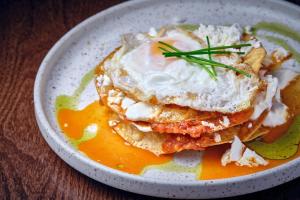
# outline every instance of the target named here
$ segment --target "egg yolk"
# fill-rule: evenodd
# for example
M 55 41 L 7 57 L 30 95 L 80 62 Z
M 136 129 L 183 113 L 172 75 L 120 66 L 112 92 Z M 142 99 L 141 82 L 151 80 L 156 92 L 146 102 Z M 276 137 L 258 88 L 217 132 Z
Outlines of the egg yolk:
M 152 42 L 151 49 L 151 55 L 156 56 L 164 56 L 162 55 L 163 51 L 160 48 L 160 47 L 165 49 L 167 50 L 171 50 L 172 52 L 172 50 L 162 44 L 161 45 L 158 41 L 153 43 Z M 174 40 L 164 40 L 163 42 L 173 46 L 175 42 Z

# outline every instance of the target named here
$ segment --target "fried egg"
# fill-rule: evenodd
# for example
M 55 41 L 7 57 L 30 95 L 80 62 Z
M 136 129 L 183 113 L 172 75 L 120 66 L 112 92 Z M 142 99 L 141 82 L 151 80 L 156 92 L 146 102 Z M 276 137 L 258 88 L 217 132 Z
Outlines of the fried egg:
M 232 148 L 225 153 L 221 161 L 225 165 L 232 162 L 240 166 L 251 166 L 266 165 L 267 161 L 245 147 L 242 142 L 250 141 L 269 132 L 268 127 L 274 127 L 285 123 L 289 116 L 289 109 L 281 100 L 280 91 L 290 83 L 298 74 L 288 71 L 271 71 L 269 67 L 277 63 L 284 63 L 291 54 L 281 49 L 269 55 L 259 40 L 249 34 L 246 40 L 243 35 L 242 28 L 238 25 L 227 26 L 201 25 L 195 30 L 186 30 L 177 26 L 171 25 L 158 30 L 151 27 L 149 33 L 127 34 L 122 36 L 122 45 L 102 61 L 95 70 L 96 78 L 95 83 L 101 102 L 113 111 L 109 125 L 112 129 L 131 145 L 150 151 L 157 155 L 178 152 L 184 150 L 203 150 L 207 147 L 227 143 L 232 143 Z M 181 51 L 192 51 L 207 48 L 207 37 L 209 38 L 211 47 L 224 46 L 246 43 L 251 45 L 236 49 L 227 49 L 225 50 L 245 52 L 243 54 L 233 53 L 225 55 L 218 54 L 212 55 L 212 60 L 246 71 L 250 77 L 239 74 L 234 71 L 216 66 L 217 80 L 213 79 L 202 66 L 196 65 L 178 57 L 166 57 L 162 54 L 168 47 L 159 41 L 162 41 L 173 46 Z M 194 56 L 210 59 L 207 54 Z
M 204 38 L 198 37 L 194 33 L 193 37 L 188 33 L 175 28 L 166 31 L 163 35 L 151 36 L 147 34 L 130 35 L 125 38 L 122 47 L 117 51 L 112 59 L 104 63 L 104 69 L 106 73 L 112 81 L 114 86 L 134 96 L 137 100 L 144 101 L 151 101 L 155 100 L 159 104 L 175 104 L 181 106 L 186 106 L 197 110 L 206 111 L 215 111 L 227 113 L 231 113 L 241 111 L 250 107 L 254 96 L 260 84 L 259 78 L 253 72 L 251 78 L 240 75 L 232 71 L 222 68 L 216 68 L 217 74 L 217 80 L 213 80 L 203 68 L 187 62 L 185 60 L 174 58 L 165 58 L 161 53 L 159 40 L 169 44 L 183 51 L 190 51 L 207 47 L 203 43 Z M 219 55 L 213 58 L 220 62 L 242 68 L 250 72 L 248 66 L 240 63 L 241 58 L 236 54 L 229 56 L 221 56 Z M 222 41 L 219 44 L 215 38 L 214 41 L 215 45 L 229 45 L 237 39 Z M 220 37 L 223 35 L 228 36 L 228 31 L 219 31 Z M 236 35 L 241 34 L 241 32 L 233 34 Z

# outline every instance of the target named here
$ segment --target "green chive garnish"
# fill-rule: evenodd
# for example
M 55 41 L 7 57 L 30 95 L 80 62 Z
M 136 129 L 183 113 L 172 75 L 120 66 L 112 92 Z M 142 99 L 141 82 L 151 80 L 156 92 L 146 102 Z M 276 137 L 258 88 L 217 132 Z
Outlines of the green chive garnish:
M 194 58 L 190 56 L 184 56 L 186 57 L 180 56 L 174 56 L 180 58 L 181 58 L 190 63 L 191 64 L 195 64 L 195 63 L 199 65 L 195 65 L 202 68 L 211 76 L 209 77 L 214 78 L 212 79 L 216 80 L 216 77 L 214 73 L 209 70 L 210 69 L 198 61 L 196 60 L 194 60 Z M 169 52 L 169 51 L 162 47 L 157 47 L 164 52 Z M 170 46 L 169 48 L 170 48 L 176 51 L 176 53 L 178 49 L 177 49 L 174 47 Z M 168 46 L 168 44 L 164 43 L 165 44 Z M 161 41 L 160 43 L 162 43 Z
M 248 73 L 244 71 L 222 63 L 217 62 L 212 60 L 211 55 L 212 54 L 229 54 L 233 53 L 244 54 L 244 52 L 219 51 L 214 51 L 217 50 L 222 50 L 230 48 L 240 48 L 246 46 L 251 46 L 251 44 L 243 44 L 224 46 L 214 47 L 210 47 L 210 44 L 208 36 L 207 39 L 208 48 L 206 48 L 198 50 L 185 52 L 181 51 L 173 46 L 164 42 L 160 41 L 158 42 L 161 44 L 166 47 L 158 47 L 163 51 L 163 55 L 166 57 L 175 57 L 186 60 L 186 61 L 190 63 L 195 64 L 203 69 L 209 74 L 211 78 L 216 79 L 217 74 L 215 70 L 215 67 L 220 67 L 229 69 L 234 71 L 240 74 L 242 74 L 248 77 L 252 76 Z M 202 58 L 194 56 L 192 55 L 202 55 L 204 54 L 208 54 L 209 58 L 209 59 Z M 209 65 L 212 67 L 210 68 L 209 68 L 205 65 Z

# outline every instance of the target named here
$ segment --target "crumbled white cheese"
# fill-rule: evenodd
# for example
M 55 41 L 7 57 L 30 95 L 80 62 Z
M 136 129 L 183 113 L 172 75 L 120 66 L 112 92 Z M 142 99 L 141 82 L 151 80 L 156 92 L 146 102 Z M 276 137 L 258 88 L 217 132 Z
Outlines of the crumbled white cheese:
M 230 149 L 228 149 L 228 151 L 227 149 L 223 155 L 222 154 L 221 162 L 222 166 L 225 166 L 231 162 L 230 157 Z
M 152 130 L 151 126 L 147 125 L 141 125 L 134 123 L 132 123 L 139 131 L 144 132 L 151 132 Z
M 120 104 L 120 103 L 122 99 L 121 97 L 108 97 L 108 100 L 109 104 Z
M 223 155 L 221 159 L 221 164 L 224 166 L 232 162 L 235 162 L 236 165 L 241 166 L 255 167 L 261 165 L 266 165 L 269 163 L 253 151 L 245 147 L 245 146 L 236 135 L 230 149 L 227 150 Z
M 201 121 L 201 124 L 204 126 L 208 127 L 212 129 L 215 129 L 216 128 L 215 124 L 205 121 Z
M 266 92 L 259 93 L 256 98 L 254 107 L 254 111 L 251 117 L 251 120 L 254 120 L 258 118 L 266 109 L 270 109 L 272 105 L 273 98 L 275 95 L 277 90 L 278 84 L 278 79 L 269 75 L 268 75 L 265 77 L 262 78 L 267 82 L 267 88 Z
M 214 140 L 217 144 L 218 143 L 222 141 L 221 137 L 219 133 L 214 133 Z
M 245 148 L 245 146 L 236 135 L 235 137 L 234 135 L 234 139 L 231 145 L 231 148 L 226 151 L 223 155 L 221 159 L 221 163 L 224 167 L 225 166 L 231 162 L 234 162 L 239 160 L 242 156 L 242 154 Z
M 107 86 L 111 85 L 111 81 L 109 77 L 106 75 L 101 75 L 96 78 L 97 82 L 97 85 L 100 86 Z
M 279 62 L 280 62 L 287 58 L 288 55 L 289 57 L 289 52 L 284 49 L 285 48 L 280 47 L 278 48 L 276 48 L 273 52 L 272 54 L 276 61 Z
M 121 92 L 119 92 L 115 90 L 109 90 L 108 95 L 108 99 L 107 97 L 108 104 L 120 104 L 123 98 L 124 98 L 124 94 Z
M 273 100 L 273 102 L 272 106 L 263 122 L 263 124 L 264 126 L 273 127 L 284 124 L 287 121 L 288 117 L 288 108 L 285 104 L 281 102 L 281 99 L 280 90 L 278 89 Z
M 222 120 L 218 121 L 225 127 L 228 127 L 230 124 L 229 118 L 227 116 L 223 116 L 223 122 Z
M 245 52 L 245 54 L 249 53 L 253 48 L 257 48 L 261 47 L 261 42 L 255 38 L 253 38 L 245 43 L 250 44 L 252 45 L 250 46 L 246 46 L 241 48 L 241 52 Z
M 240 166 L 256 167 L 260 165 L 262 165 L 264 166 L 268 164 L 268 161 L 265 160 L 260 156 L 253 151 L 248 148 L 245 150 L 242 157 L 235 163 Z
M 258 48 L 261 47 L 261 42 L 260 41 L 256 41 L 253 45 L 254 48 Z
M 157 36 L 157 32 L 155 28 L 151 27 L 148 33 L 151 37 L 156 37 Z
M 238 161 L 240 159 L 243 152 L 245 148 L 245 146 L 237 136 L 234 136 L 234 139 L 231 145 L 230 156 L 230 160 L 233 161 Z
M 151 106 L 143 102 L 138 102 L 128 107 L 125 113 L 126 118 L 130 120 L 137 121 L 146 121 L 153 118 L 155 115 L 155 109 Z
M 280 102 L 273 102 L 273 104 L 271 108 L 263 122 L 263 125 L 269 127 L 273 127 L 284 124 L 287 121 L 288 117 L 288 107 L 284 104 Z
M 96 133 L 98 129 L 98 128 L 97 124 L 92 124 L 90 125 L 86 128 L 86 130 L 87 132 L 92 133 Z
M 251 124 L 250 122 L 248 125 L 248 128 L 252 128 L 253 126 L 252 122 Z
M 288 107 L 281 101 L 280 86 L 279 86 L 275 94 L 275 96 L 273 99 L 272 105 L 266 117 L 263 122 L 263 124 L 264 126 L 273 127 L 284 124 L 287 121 L 288 117 Z
M 109 120 L 108 123 L 109 126 L 112 127 L 116 126 L 119 122 L 118 120 Z
M 126 97 L 122 100 L 121 106 L 123 110 L 124 108 L 124 110 L 127 109 L 127 108 L 135 103 L 136 103 L 133 99 Z
M 107 86 L 111 85 L 111 81 L 109 77 L 107 75 L 103 75 L 103 84 L 102 82 L 103 86 Z
M 260 94 L 256 97 L 256 102 L 254 108 L 254 112 L 251 117 L 252 121 L 256 119 L 261 115 L 263 111 L 268 110 L 270 110 L 269 111 L 266 117 L 263 122 L 263 126 L 273 127 L 284 124 L 287 120 L 288 116 L 288 109 L 286 105 L 281 102 L 280 91 L 279 87 L 277 87 L 278 83 L 278 79 L 276 78 L 272 78 L 268 80 L 268 85 L 266 93 Z
M 239 43 L 242 33 L 242 29 L 238 24 L 234 24 L 231 26 L 220 26 L 206 25 L 200 24 L 198 29 L 194 31 L 194 34 L 199 37 L 205 41 L 206 41 L 206 36 L 208 36 L 209 37 L 211 46 L 215 46 L 230 45 L 237 43 Z

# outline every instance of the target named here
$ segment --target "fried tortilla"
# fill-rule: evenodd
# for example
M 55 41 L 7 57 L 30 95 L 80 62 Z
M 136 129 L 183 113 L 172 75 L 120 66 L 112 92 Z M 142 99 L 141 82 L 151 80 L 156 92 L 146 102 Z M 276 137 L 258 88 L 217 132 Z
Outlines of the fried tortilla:
M 203 134 L 200 138 L 193 138 L 189 135 L 167 134 L 162 134 L 151 131 L 149 132 L 143 132 L 137 129 L 132 123 L 132 122 L 121 120 L 117 117 L 114 119 L 118 122 L 111 128 L 118 134 L 127 142 L 133 146 L 149 151 L 157 155 L 164 154 L 168 154 L 178 152 L 185 150 L 204 150 L 208 147 L 227 143 L 231 143 L 235 135 L 240 137 L 242 141 L 246 142 L 254 139 L 268 132 L 265 128 L 261 127 L 261 123 L 254 121 L 250 123 L 254 123 L 253 124 L 252 128 L 244 128 L 249 126 L 249 123 L 244 123 L 243 125 L 232 127 L 216 133 Z M 241 129 L 245 129 L 242 134 L 241 133 Z

